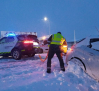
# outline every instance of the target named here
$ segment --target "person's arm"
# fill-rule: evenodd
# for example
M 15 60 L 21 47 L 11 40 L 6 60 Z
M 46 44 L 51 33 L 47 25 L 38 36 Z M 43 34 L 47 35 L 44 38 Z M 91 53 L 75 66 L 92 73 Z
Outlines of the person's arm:
M 64 40 L 63 45 L 67 45 L 66 38 L 65 41 Z
M 47 42 L 49 45 L 52 40 L 52 35 L 48 38 Z

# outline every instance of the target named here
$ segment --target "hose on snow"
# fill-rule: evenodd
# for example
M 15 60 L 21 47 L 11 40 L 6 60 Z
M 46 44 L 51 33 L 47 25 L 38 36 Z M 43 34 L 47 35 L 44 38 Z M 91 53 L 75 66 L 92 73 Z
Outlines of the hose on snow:
M 43 58 L 39 55 L 40 60 L 43 62 L 48 58 L 48 52 L 45 59 L 41 59 Z

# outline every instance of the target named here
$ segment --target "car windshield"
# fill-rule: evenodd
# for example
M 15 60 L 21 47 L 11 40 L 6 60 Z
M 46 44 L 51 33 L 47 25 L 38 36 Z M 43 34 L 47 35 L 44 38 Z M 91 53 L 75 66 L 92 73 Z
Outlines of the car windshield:
M 79 43 L 87 38 L 84 38 L 76 42 Z
M 26 39 L 26 36 L 24 35 L 17 35 L 18 40 L 22 41 Z
M 38 42 L 39 44 L 39 40 L 38 40 L 36 35 L 17 35 L 17 37 L 20 41 L 27 40 L 33 40 L 34 42 Z
M 39 42 L 39 40 L 38 40 L 36 35 L 29 35 L 27 36 L 29 40 L 33 40 L 35 42 Z

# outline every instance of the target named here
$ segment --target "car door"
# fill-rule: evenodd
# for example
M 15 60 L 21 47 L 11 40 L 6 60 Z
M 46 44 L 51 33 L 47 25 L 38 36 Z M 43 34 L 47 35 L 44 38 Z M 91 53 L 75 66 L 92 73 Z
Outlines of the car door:
M 91 72 L 89 73 L 88 74 L 92 76 L 94 79 L 98 79 L 99 81 L 99 49 L 98 44 L 99 46 L 99 40 L 96 41 L 95 38 L 94 39 L 90 39 L 91 41 L 90 42 L 90 46 L 85 48 L 87 49 L 84 50 L 84 56 L 89 67 Z
M 11 51 L 15 46 L 17 41 L 16 37 L 7 37 L 6 42 L 6 44 L 4 44 L 4 52 L 8 53 L 12 52 Z
M 95 53 L 94 55 L 94 50 L 91 48 L 86 46 L 86 49 L 85 47 L 83 58 L 84 56 L 83 60 L 84 58 L 84 63 L 88 64 L 86 66 L 86 71 L 89 75 L 95 79 L 96 79 L 95 75 L 93 73 L 94 68 L 93 70 L 93 68 L 95 64 L 94 57 Z
M 92 68 L 91 66 L 92 73 L 99 81 L 99 40 L 98 38 L 96 42 L 94 38 L 94 40 L 95 41 L 91 42 L 92 48 L 91 46 L 92 51 L 91 51 L 93 58 L 92 62 L 93 60 L 92 64 L 93 62 L 93 64 Z
M 0 55 L 2 55 L 5 53 L 4 49 L 5 51 L 4 45 L 6 45 L 6 43 L 7 37 L 2 37 L 4 38 L 0 39 Z

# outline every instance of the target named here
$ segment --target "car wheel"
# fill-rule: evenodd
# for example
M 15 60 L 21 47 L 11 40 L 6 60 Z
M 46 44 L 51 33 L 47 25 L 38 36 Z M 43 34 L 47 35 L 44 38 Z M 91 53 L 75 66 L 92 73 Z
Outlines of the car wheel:
M 84 64 L 81 60 L 77 58 L 74 58 L 69 61 L 71 61 L 78 65 L 79 66 L 80 66 L 85 72 L 86 68 Z
M 35 55 L 35 53 L 33 53 L 33 58 Z
M 11 54 L 12 54 L 12 57 L 17 60 L 21 59 L 21 53 L 18 49 L 14 49 Z

